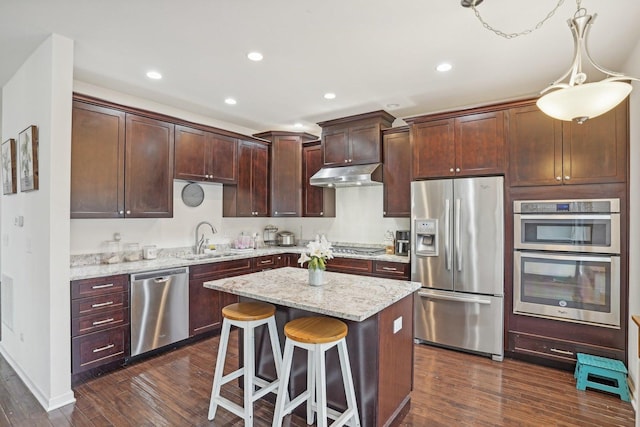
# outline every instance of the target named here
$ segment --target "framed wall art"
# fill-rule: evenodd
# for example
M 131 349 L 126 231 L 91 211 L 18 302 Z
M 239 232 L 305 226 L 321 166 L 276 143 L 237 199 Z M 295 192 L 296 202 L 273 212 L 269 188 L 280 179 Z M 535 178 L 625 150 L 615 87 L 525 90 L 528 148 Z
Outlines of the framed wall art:
M 18 142 L 19 162 L 20 190 L 24 192 L 28 191 L 37 190 L 39 182 L 38 177 L 38 142 L 37 127 L 32 125 L 28 127 L 19 134 Z
M 2 180 L 3 194 L 13 194 L 17 192 L 16 163 L 16 143 L 15 139 L 9 139 L 2 143 L 1 152 L 2 176 Z

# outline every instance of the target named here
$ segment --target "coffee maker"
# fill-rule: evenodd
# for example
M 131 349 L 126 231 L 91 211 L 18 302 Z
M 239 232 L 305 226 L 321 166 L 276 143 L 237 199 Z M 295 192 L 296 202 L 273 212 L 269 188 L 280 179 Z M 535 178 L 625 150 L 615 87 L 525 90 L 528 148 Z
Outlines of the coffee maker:
M 397 230 L 395 236 L 395 255 L 407 256 L 409 255 L 410 243 L 410 230 Z

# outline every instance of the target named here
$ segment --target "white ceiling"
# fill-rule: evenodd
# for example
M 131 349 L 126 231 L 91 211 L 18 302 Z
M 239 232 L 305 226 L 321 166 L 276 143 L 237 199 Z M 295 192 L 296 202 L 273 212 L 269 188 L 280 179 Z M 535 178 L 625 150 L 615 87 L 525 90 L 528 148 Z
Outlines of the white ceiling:
M 577 3 L 567 0 L 540 29 L 526 36 L 506 40 L 484 29 L 471 9 L 463 8 L 457 0 L 9 0 L 0 0 L 0 85 L 4 85 L 30 53 L 53 32 L 75 40 L 75 79 L 261 131 L 266 130 L 291 130 L 294 122 L 306 124 L 306 131 L 317 132 L 317 121 L 383 109 L 400 118 L 459 107 L 532 96 L 568 69 L 572 56 L 572 37 L 566 22 L 575 12 Z M 640 38 L 640 0 L 582 0 L 582 6 L 598 16 L 591 30 L 589 47 L 593 58 L 604 67 L 619 71 Z M 532 28 L 557 4 L 558 0 L 485 0 L 478 8 L 487 22 L 506 33 Z M 245 55 L 254 49 L 263 53 L 266 59 L 259 63 L 250 62 Z M 455 68 L 445 75 L 434 70 L 442 61 L 450 61 Z M 153 82 L 144 76 L 149 69 L 159 70 L 165 78 Z M 325 92 L 336 92 L 337 98 L 330 101 L 323 98 Z M 225 97 L 237 98 L 237 106 L 225 105 Z M 602 78 L 594 74 L 589 81 Z

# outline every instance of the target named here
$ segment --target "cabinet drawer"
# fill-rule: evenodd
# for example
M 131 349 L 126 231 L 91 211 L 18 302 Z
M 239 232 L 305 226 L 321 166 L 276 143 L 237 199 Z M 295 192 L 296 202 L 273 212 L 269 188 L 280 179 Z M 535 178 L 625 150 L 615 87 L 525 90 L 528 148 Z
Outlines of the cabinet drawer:
M 126 344 L 128 340 L 128 332 L 126 327 L 120 327 L 77 337 L 72 339 L 72 372 L 75 374 L 108 363 L 120 360 L 124 361 L 126 348 Z
M 337 257 L 332 259 L 327 262 L 327 270 L 329 271 L 359 274 L 367 275 L 371 274 L 372 270 L 372 260 L 365 260 L 361 259 Z
M 276 255 L 267 255 L 263 256 L 257 257 L 253 259 L 253 267 L 255 271 L 259 271 L 267 269 L 271 269 L 276 267 Z
M 380 276 L 397 279 L 402 279 L 409 280 L 409 270 L 410 264 L 382 261 L 374 261 L 374 274 Z
M 198 265 L 190 267 L 190 280 L 214 280 L 219 278 L 230 277 L 243 274 L 251 273 L 252 269 L 252 258 L 245 258 L 247 259 L 242 259 L 211 263 Z
M 124 325 L 129 323 L 129 312 L 128 308 L 115 309 L 117 310 L 104 311 L 96 313 L 75 318 L 72 319 L 71 328 L 72 337 L 75 337 L 84 334 L 95 332 L 102 330 Z
M 71 305 L 71 312 L 72 318 L 109 311 L 115 309 L 120 309 L 129 305 L 128 300 L 128 293 L 120 292 L 101 295 L 98 296 L 72 300 Z
M 624 360 L 624 350 L 592 345 L 571 341 L 567 341 L 535 335 L 509 332 L 510 349 L 518 353 L 564 362 L 575 363 L 577 359 L 577 353 L 586 353 L 614 359 Z
M 74 299 L 87 297 L 116 292 L 128 292 L 129 287 L 127 275 L 119 275 L 113 276 L 71 281 L 71 298 Z

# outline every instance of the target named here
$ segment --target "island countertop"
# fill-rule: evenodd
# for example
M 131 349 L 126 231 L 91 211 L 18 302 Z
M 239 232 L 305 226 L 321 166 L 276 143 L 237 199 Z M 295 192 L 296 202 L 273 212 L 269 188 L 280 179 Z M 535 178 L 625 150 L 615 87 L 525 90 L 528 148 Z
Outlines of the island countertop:
M 419 289 L 421 283 L 332 272 L 325 271 L 325 284 L 321 286 L 309 286 L 308 281 L 308 269 L 286 267 L 211 281 L 203 283 L 205 287 L 263 301 L 344 319 L 360 322 L 381 311 Z

